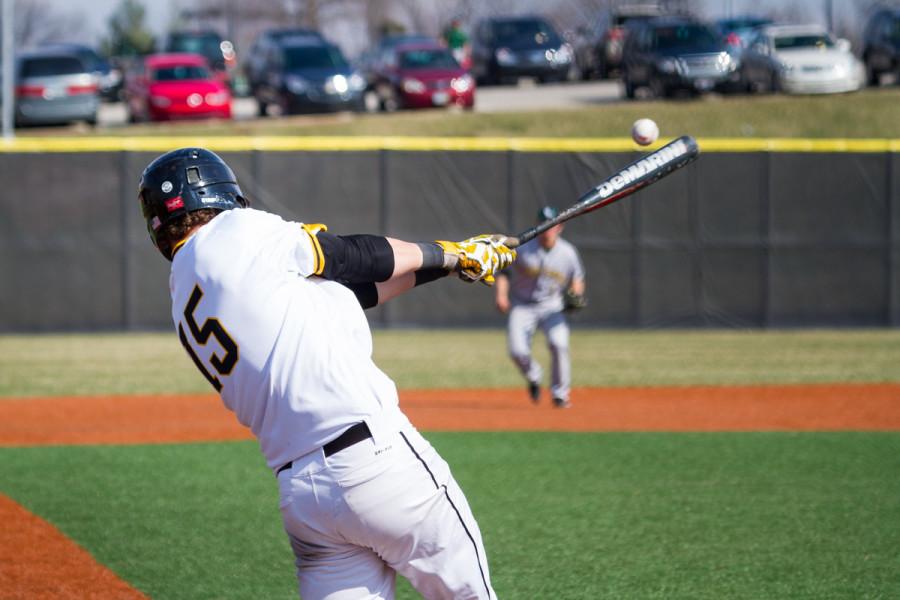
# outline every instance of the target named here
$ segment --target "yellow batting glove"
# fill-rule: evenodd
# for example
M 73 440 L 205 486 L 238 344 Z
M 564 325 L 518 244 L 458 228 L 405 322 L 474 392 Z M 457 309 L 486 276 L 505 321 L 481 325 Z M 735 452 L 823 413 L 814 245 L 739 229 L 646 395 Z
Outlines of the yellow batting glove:
M 449 271 L 456 270 L 461 252 L 461 248 L 457 242 L 439 240 L 434 242 L 444 251 L 444 259 L 443 268 Z
M 470 281 L 480 281 L 489 286 L 495 283 L 494 275 L 513 263 L 516 258 L 516 251 L 505 245 L 506 236 L 499 234 L 486 234 L 473 237 L 456 244 L 460 249 L 458 269 L 462 279 Z

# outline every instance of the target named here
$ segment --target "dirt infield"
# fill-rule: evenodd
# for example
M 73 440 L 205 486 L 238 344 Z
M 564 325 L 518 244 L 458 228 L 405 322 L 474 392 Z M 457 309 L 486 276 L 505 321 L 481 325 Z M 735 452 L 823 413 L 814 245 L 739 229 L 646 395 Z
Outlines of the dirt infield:
M 138 600 L 147 598 L 123 581 L 108 569 L 95 561 L 93 557 L 50 524 L 29 512 L 0 493 L 0 521 L 5 525 L 0 548 L 0 597 L 10 600 L 17 599 L 98 599 Z
M 664 387 L 652 388 L 581 388 L 573 391 L 571 410 L 552 409 L 546 397 L 538 406 L 531 405 L 523 390 L 490 389 L 406 391 L 401 393 L 401 406 L 416 426 L 426 431 L 505 430 L 530 431 L 753 431 L 900 430 L 900 384 L 864 384 L 856 385 Z M 213 395 L 192 396 L 126 396 L 11 399 L 0 400 L 0 445 L 174 443 L 178 442 L 250 439 L 250 434 Z
M 550 407 L 547 397 L 536 407 L 526 397 L 524 390 L 452 390 L 402 391 L 401 406 L 416 426 L 423 430 L 492 431 L 839 431 L 843 430 L 900 431 L 900 384 L 862 384 L 854 385 L 687 387 L 660 388 L 580 388 L 572 393 L 573 408 L 563 411 Z M 251 439 L 250 431 L 240 425 L 215 395 L 194 396 L 138 396 L 0 399 L 0 446 L 27 446 L 47 444 L 106 444 L 161 443 Z M 54 599 L 69 598 L 145 598 L 51 526 L 0 493 L 0 522 L 8 524 L 0 541 L 0 579 L 12 584 L 1 592 L 4 598 Z

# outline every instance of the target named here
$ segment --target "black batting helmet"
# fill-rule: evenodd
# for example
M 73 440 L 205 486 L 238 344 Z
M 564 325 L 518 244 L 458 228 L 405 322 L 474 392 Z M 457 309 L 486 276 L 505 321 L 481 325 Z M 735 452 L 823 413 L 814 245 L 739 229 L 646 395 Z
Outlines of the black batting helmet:
M 238 185 L 234 173 L 220 157 L 211 151 L 200 148 L 182 148 L 162 155 L 149 164 L 143 172 L 139 186 L 139 198 L 144 218 L 152 241 L 158 248 L 157 233 L 167 223 L 188 213 L 202 209 L 228 210 L 249 205 Z

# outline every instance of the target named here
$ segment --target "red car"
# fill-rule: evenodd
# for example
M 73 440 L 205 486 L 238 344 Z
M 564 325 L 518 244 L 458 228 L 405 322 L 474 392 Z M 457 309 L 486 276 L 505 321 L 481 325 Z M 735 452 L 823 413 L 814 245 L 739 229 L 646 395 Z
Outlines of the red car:
M 474 108 L 475 94 L 475 80 L 456 60 L 449 49 L 439 44 L 418 43 L 398 46 L 394 49 L 391 59 L 386 62 L 376 76 L 373 87 L 383 109 L 440 107 L 454 105 L 469 109 Z
M 229 88 L 211 72 L 207 60 L 199 54 L 180 53 L 150 55 L 144 59 L 141 70 L 134 74 L 127 86 L 126 93 L 131 122 L 152 120 L 157 121 L 198 118 L 215 118 L 230 119 L 232 115 L 232 98 Z

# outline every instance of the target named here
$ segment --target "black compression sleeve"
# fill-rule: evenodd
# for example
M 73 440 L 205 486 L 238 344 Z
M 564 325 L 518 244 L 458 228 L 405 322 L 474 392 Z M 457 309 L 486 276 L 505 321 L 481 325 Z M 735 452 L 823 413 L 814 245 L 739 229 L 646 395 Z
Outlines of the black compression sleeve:
M 366 282 L 364 283 L 355 283 L 351 284 L 347 283 L 342 284 L 352 291 L 356 296 L 358 301 L 364 310 L 378 305 L 378 293 L 375 283 L 371 282 Z
M 326 279 L 340 281 L 344 283 L 366 283 L 386 281 L 394 274 L 394 252 L 386 238 L 381 236 L 362 235 L 337 236 L 321 231 L 316 235 L 323 252 L 325 264 L 321 276 Z
M 448 275 L 450 272 L 441 267 L 438 268 L 434 268 L 422 269 L 415 272 L 415 286 L 423 285 L 444 277 Z

